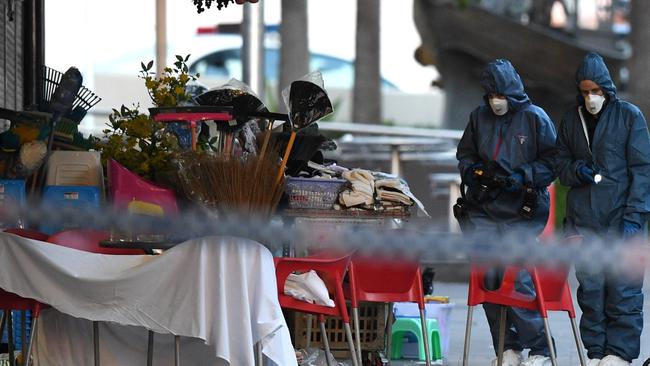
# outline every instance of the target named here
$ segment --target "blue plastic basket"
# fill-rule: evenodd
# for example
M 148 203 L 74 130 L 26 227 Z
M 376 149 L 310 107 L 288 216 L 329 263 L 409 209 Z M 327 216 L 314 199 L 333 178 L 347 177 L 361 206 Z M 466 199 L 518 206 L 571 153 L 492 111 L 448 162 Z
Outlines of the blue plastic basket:
M 99 187 L 89 186 L 46 186 L 43 192 L 42 203 L 46 210 L 51 210 L 54 215 L 56 210 L 62 208 L 77 208 L 87 210 L 92 209 L 96 209 L 100 208 L 101 198 Z M 63 230 L 73 228 L 73 226 L 69 226 L 49 223 L 46 222 L 40 226 L 39 231 L 50 235 Z
M 301 178 L 289 177 L 286 182 L 285 191 L 288 197 L 288 204 L 290 209 L 332 209 L 338 197 L 340 190 L 347 180 L 337 179 Z

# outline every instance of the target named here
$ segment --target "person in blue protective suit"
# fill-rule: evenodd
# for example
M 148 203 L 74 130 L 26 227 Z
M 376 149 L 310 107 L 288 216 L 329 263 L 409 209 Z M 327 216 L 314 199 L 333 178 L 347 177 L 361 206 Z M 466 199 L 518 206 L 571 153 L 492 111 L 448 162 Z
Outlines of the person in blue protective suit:
M 588 53 L 577 71 L 576 80 L 578 91 L 577 104 L 564 115 L 558 132 L 556 169 L 562 184 L 570 187 L 567 199 L 567 213 L 565 221 L 565 229 L 569 235 L 579 235 L 587 240 L 591 237 L 615 237 L 626 239 L 644 232 L 647 214 L 650 210 L 650 139 L 646 122 L 643 115 L 637 107 L 617 97 L 616 90 L 603 59 L 597 53 Z M 583 312 L 580 324 L 582 340 L 588 352 L 589 366 L 627 365 L 639 356 L 643 319 L 642 315 L 643 299 L 643 275 L 625 276 L 576 265 L 576 275 L 580 285 L 577 294 L 577 299 Z
M 504 234 L 519 230 L 524 235 L 522 239 L 535 241 L 546 225 L 549 211 L 549 195 L 546 187 L 555 179 L 553 167 L 556 133 L 555 126 L 543 109 L 532 104 L 524 89 L 520 76 L 508 60 L 498 59 L 488 64 L 481 77 L 481 83 L 485 91 L 485 103 L 474 110 L 457 148 L 457 155 L 464 193 L 461 208 L 455 207 L 455 211 L 463 232 L 475 233 L 482 238 L 491 238 L 494 244 Z M 507 308 L 504 366 L 544 366 L 552 364 L 543 321 L 538 312 L 519 308 Z M 497 349 L 500 306 L 492 304 L 484 304 L 484 309 L 489 323 L 495 350 Z M 535 295 L 530 274 L 522 270 L 517 277 L 516 290 L 527 295 Z M 486 286 L 490 288 L 499 288 L 503 269 L 490 270 Z M 522 363 L 522 351 L 526 348 L 530 349 L 528 359 Z

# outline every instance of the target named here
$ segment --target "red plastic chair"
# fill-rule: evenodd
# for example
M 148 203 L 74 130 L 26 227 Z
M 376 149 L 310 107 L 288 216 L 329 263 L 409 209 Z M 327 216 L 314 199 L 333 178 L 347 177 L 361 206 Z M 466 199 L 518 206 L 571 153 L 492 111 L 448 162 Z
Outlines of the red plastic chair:
M 107 232 L 91 230 L 69 230 L 57 233 L 49 237 L 47 241 L 50 243 L 60 245 L 65 247 L 99 254 L 118 255 L 142 255 L 146 254 L 144 250 L 140 249 L 132 249 L 110 248 L 100 246 L 100 242 L 109 238 L 110 234 Z M 99 332 L 98 328 L 99 322 L 93 321 L 94 364 L 97 366 L 100 364 L 99 359 Z
M 331 354 L 325 326 L 325 315 L 338 317 L 343 320 L 347 339 L 354 366 L 359 366 L 354 347 L 350 325 L 350 321 L 346 306 L 343 288 L 343 280 L 350 264 L 350 255 L 336 258 L 326 258 L 322 256 L 317 256 L 298 258 L 274 258 L 276 270 L 276 277 L 279 303 L 281 307 L 319 316 L 320 329 L 327 354 Z M 295 271 L 306 272 L 314 269 L 324 282 L 334 300 L 335 307 L 329 307 L 298 300 L 290 296 L 284 294 L 284 287 L 287 277 Z M 329 366 L 329 358 L 326 359 Z
M 9 354 L 13 354 L 14 347 L 12 319 L 11 314 L 12 310 L 31 311 L 32 315 L 32 323 L 28 346 L 24 348 L 25 354 L 24 360 L 30 360 L 34 336 L 37 325 L 37 322 L 41 309 L 46 306 L 35 300 L 22 297 L 16 294 L 4 291 L 0 288 L 0 307 L 3 311 L 0 323 L 0 335 L 3 334 L 5 325 L 8 324 L 8 332 Z M 45 241 L 48 235 L 34 230 L 15 228 L 5 229 L 5 232 L 31 239 Z M 10 365 L 14 366 L 14 359 L 10 356 Z M 23 337 L 23 343 L 26 337 Z
M 29 360 L 31 356 L 31 352 L 38 318 L 41 310 L 44 306 L 36 300 L 22 297 L 13 293 L 0 290 L 0 308 L 4 310 L 0 326 L 0 334 L 4 333 L 5 322 L 8 326 L 8 332 L 9 354 L 12 355 L 14 350 L 13 343 L 13 336 L 11 316 L 11 310 L 31 311 L 32 315 L 32 327 L 31 327 L 29 343 L 25 351 L 24 360 Z M 14 361 L 13 357 L 9 357 L 10 365 L 14 366 Z
M 359 362 L 361 362 L 360 335 L 360 325 L 358 309 L 358 303 L 361 301 L 391 303 L 390 310 L 388 315 L 387 344 L 387 354 L 391 355 L 392 302 L 416 302 L 420 310 L 420 318 L 422 326 L 426 365 L 431 365 L 431 360 L 428 339 L 426 329 L 424 296 L 420 266 L 417 262 L 392 258 L 353 256 L 350 266 L 349 279 L 350 279 L 349 294 L 351 301 L 354 321 Z
M 567 281 L 568 269 L 560 267 L 527 267 L 533 281 L 536 296 L 526 296 L 515 291 L 515 283 L 518 273 L 525 267 L 515 266 L 506 266 L 501 286 L 495 290 L 486 290 L 484 284 L 487 267 L 483 267 L 474 265 L 470 270 L 470 278 L 468 300 L 468 309 L 463 360 L 463 366 L 467 366 L 470 346 L 472 316 L 474 306 L 485 303 L 501 305 L 498 352 L 498 366 L 502 363 L 504 348 L 506 313 L 507 307 L 517 307 L 539 311 L 543 319 L 547 340 L 551 354 L 551 359 L 553 366 L 558 366 L 548 321 L 548 311 L 566 311 L 569 316 L 580 360 L 581 366 L 586 366 L 583 351 L 583 347 L 575 319 L 575 311 L 571 295 L 571 291 Z

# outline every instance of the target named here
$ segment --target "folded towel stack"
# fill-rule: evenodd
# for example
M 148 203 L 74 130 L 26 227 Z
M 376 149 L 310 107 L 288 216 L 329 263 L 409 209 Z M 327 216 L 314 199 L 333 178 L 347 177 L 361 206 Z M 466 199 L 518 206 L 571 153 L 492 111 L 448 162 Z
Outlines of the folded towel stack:
M 404 192 L 409 192 L 405 183 L 398 179 L 380 179 L 375 182 L 375 185 L 377 194 L 377 198 L 381 206 L 389 208 L 402 205 L 403 206 L 413 206 L 413 200 Z
M 394 213 L 407 213 L 408 207 L 413 205 L 414 201 L 406 183 L 402 180 L 394 176 L 390 176 L 383 173 L 372 172 L 365 170 L 356 169 L 343 173 L 343 178 L 349 181 L 349 187 L 341 192 L 339 196 L 339 209 L 345 209 L 355 211 L 371 210 L 376 211 L 382 211 Z
M 339 194 L 339 201 L 341 205 L 346 207 L 365 206 L 372 206 L 374 202 L 375 181 L 370 171 L 359 169 L 343 172 L 342 177 L 350 182 L 350 188 L 346 189 Z

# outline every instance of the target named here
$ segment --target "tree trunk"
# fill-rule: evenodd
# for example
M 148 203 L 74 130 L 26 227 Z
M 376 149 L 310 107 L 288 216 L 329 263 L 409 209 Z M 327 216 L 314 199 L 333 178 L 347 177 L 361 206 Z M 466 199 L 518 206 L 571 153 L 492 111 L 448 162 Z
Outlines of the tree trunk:
M 631 23 L 631 39 L 633 50 L 633 55 L 629 62 L 630 78 L 629 87 L 630 97 L 630 101 L 637 105 L 646 117 L 646 119 L 650 118 L 650 24 L 647 20 L 647 15 L 650 14 L 650 1 L 646 0 L 633 0 L 631 3 L 630 19 Z
M 380 0 L 357 0 L 357 22 L 355 72 L 353 98 L 353 121 L 364 123 L 381 123 L 381 100 L 380 77 Z
M 281 44 L 280 55 L 280 63 L 279 78 L 277 87 L 278 91 L 277 95 L 278 107 L 280 111 L 286 111 L 286 107 L 282 99 L 281 94 L 282 89 L 290 85 L 291 82 L 303 76 L 309 72 L 308 22 L 307 9 L 308 0 L 282 0 L 281 9 L 281 17 L 282 21 L 280 29 Z
M 532 22 L 546 26 L 550 26 L 551 18 L 551 11 L 554 4 L 556 0 L 533 0 L 532 4 L 531 15 L 531 20 Z

